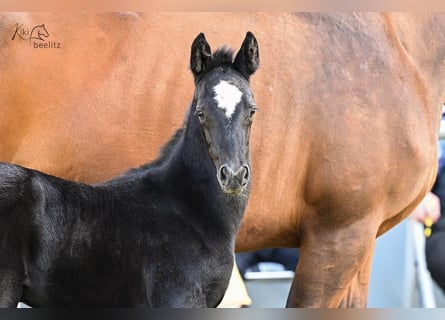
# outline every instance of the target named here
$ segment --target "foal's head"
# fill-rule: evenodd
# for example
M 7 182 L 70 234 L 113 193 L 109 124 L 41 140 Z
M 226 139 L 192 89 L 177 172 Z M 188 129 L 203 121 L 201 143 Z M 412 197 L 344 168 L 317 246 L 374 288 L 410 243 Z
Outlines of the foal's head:
M 259 63 L 258 44 L 253 34 L 248 32 L 237 55 L 233 61 L 233 51 L 225 48 L 219 49 L 212 55 L 210 47 L 202 33 L 197 36 L 192 45 L 190 65 L 195 81 L 194 101 L 192 111 L 200 125 L 208 145 L 209 154 L 215 166 L 217 179 L 223 191 L 228 194 L 239 194 L 248 184 L 250 180 L 249 141 L 250 128 L 256 107 L 248 78 L 257 70 Z

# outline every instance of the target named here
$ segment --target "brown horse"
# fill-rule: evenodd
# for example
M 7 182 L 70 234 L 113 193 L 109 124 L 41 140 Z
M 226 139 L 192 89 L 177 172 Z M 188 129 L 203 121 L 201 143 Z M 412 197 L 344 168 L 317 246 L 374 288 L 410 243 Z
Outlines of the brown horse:
M 261 68 L 251 84 L 260 110 L 252 130 L 252 162 L 254 179 L 248 208 L 237 239 L 237 250 L 241 251 L 272 247 L 300 247 L 301 255 L 288 301 L 288 306 L 315 307 L 366 306 L 370 265 L 376 237 L 390 229 L 408 215 L 431 187 L 436 173 L 436 145 L 445 80 L 445 15 L 397 14 L 336 14 L 155 13 L 151 14 L 8 14 L 1 17 L 0 52 L 0 160 L 16 163 L 66 178 L 90 182 L 100 181 L 153 159 L 181 121 L 185 108 L 182 101 L 193 98 L 185 54 L 190 41 L 198 32 L 205 32 L 210 43 L 239 44 L 244 31 L 253 31 L 261 44 Z M 29 41 L 27 31 L 43 23 L 49 35 L 42 40 Z

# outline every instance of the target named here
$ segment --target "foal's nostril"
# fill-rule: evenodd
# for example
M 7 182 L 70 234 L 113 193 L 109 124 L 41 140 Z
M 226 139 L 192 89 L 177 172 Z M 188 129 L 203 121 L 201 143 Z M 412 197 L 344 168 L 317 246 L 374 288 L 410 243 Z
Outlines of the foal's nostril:
M 228 180 L 229 172 L 228 167 L 225 165 L 223 165 L 220 169 L 220 179 L 223 183 L 224 182 Z
M 243 172 L 241 173 L 243 173 L 242 178 L 242 185 L 244 186 L 249 182 L 250 176 L 250 170 L 248 166 L 246 165 L 245 164 L 242 168 Z

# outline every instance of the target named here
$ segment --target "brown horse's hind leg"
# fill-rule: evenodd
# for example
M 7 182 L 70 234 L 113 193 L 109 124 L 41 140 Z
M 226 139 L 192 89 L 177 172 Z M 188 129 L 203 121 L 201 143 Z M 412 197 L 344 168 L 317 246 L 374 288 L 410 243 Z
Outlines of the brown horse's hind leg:
M 349 225 L 334 229 L 332 225 L 321 229 L 315 222 L 304 231 L 300 249 L 301 254 L 287 303 L 287 307 L 341 307 L 346 306 L 365 307 L 367 302 L 367 295 L 369 271 L 369 267 L 373 251 L 376 231 L 366 218 Z
M 340 308 L 363 308 L 367 307 L 368 291 L 370 274 L 372 262 L 372 254 L 370 254 L 360 270 L 356 274 L 351 283 L 348 289 L 346 294 L 342 300 L 340 304 Z

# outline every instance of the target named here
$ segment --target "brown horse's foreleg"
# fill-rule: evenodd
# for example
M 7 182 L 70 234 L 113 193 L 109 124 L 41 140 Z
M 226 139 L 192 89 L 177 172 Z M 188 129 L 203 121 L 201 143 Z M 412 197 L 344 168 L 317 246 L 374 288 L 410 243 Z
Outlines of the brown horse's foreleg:
M 300 249 L 300 258 L 287 302 L 287 307 L 331 307 L 350 306 L 365 307 L 367 302 L 367 288 L 369 273 L 368 269 L 373 252 L 376 230 L 370 221 L 363 219 L 350 225 L 335 228 L 331 226 L 321 227 L 315 223 L 305 229 L 302 238 Z

